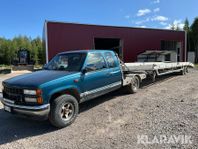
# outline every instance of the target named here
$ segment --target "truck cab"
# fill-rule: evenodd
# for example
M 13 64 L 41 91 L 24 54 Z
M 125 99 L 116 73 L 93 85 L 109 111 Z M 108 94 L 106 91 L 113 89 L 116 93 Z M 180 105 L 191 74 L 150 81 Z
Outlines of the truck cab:
M 44 66 L 43 70 L 23 75 L 6 80 L 3 83 L 3 98 L 2 102 L 4 106 L 5 111 L 12 113 L 20 114 L 45 118 L 49 118 L 50 122 L 56 127 L 61 128 L 71 124 L 77 117 L 79 109 L 79 103 L 92 99 L 118 89 L 125 86 L 130 93 L 134 93 L 138 89 L 141 78 L 134 75 L 130 76 L 130 74 L 124 72 L 117 55 L 113 51 L 107 50 L 81 50 L 77 51 L 70 51 L 57 54 L 49 63 Z

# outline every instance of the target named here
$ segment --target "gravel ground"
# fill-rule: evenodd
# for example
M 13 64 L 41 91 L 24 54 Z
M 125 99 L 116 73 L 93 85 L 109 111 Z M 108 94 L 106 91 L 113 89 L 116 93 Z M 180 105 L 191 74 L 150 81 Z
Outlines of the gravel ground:
M 198 70 L 191 70 L 186 76 L 171 76 L 165 77 L 150 85 L 147 80 L 137 94 L 130 95 L 124 94 L 123 91 L 114 92 L 109 94 L 82 104 L 80 106 L 80 112 L 78 117 L 73 124 L 65 128 L 58 130 L 51 126 L 48 121 L 43 122 L 14 116 L 4 112 L 1 105 L 0 108 L 0 148 L 19 148 L 21 149 L 26 148 L 30 149 L 39 148 L 80 148 L 84 149 L 91 148 L 127 148 L 131 149 L 142 148 L 150 148 L 154 149 L 163 148 L 181 148 L 198 149 L 198 82 Z M 156 143 L 156 139 L 153 145 L 151 142 L 156 136 L 159 141 L 161 135 L 165 135 L 170 140 L 171 136 L 181 136 L 185 135 L 190 136 L 191 143 L 183 144 L 181 142 L 177 143 L 172 142 Z M 138 136 L 145 135 L 149 138 L 150 144 L 141 144 L 145 141 L 138 143 Z

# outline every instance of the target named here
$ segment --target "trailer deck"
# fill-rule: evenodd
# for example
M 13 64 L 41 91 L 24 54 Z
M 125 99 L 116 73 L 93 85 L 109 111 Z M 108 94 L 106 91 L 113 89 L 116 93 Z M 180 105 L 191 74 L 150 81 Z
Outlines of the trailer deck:
M 154 81 L 156 76 L 161 76 L 167 74 L 175 73 L 177 72 L 181 72 L 181 74 L 184 74 L 188 72 L 188 68 L 190 67 L 194 67 L 194 65 L 192 63 L 188 62 L 138 62 L 134 63 L 125 63 L 125 64 L 129 70 L 129 71 L 138 72 L 144 71 L 145 73 L 153 78 L 153 82 Z

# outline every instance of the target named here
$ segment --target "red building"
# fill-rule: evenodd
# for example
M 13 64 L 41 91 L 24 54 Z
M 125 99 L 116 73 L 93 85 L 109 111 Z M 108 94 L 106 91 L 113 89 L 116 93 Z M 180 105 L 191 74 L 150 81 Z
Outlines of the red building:
M 87 49 L 111 49 L 118 53 L 121 58 L 126 62 L 133 62 L 137 60 L 137 55 L 141 54 L 147 50 L 166 50 L 175 51 L 178 55 L 178 61 L 186 61 L 186 39 L 184 31 L 178 31 L 158 29 L 137 28 L 131 27 L 121 27 L 113 26 L 93 25 L 85 24 L 67 23 L 46 21 L 44 27 L 43 38 L 46 50 L 46 57 L 47 61 L 60 52 L 72 50 Z

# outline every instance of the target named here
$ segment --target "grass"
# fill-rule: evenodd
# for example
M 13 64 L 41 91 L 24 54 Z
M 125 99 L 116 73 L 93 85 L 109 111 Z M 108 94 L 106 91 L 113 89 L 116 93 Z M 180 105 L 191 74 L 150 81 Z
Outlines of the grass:
M 198 64 L 195 64 L 195 68 L 198 68 Z
M 0 76 L 7 74 L 11 72 L 11 66 L 9 65 L 2 65 L 1 63 L 0 68 Z
M 43 65 L 34 65 L 34 68 L 37 69 L 42 69 Z
M 11 65 L 8 65 L 0 64 L 0 70 L 5 69 L 11 69 Z

